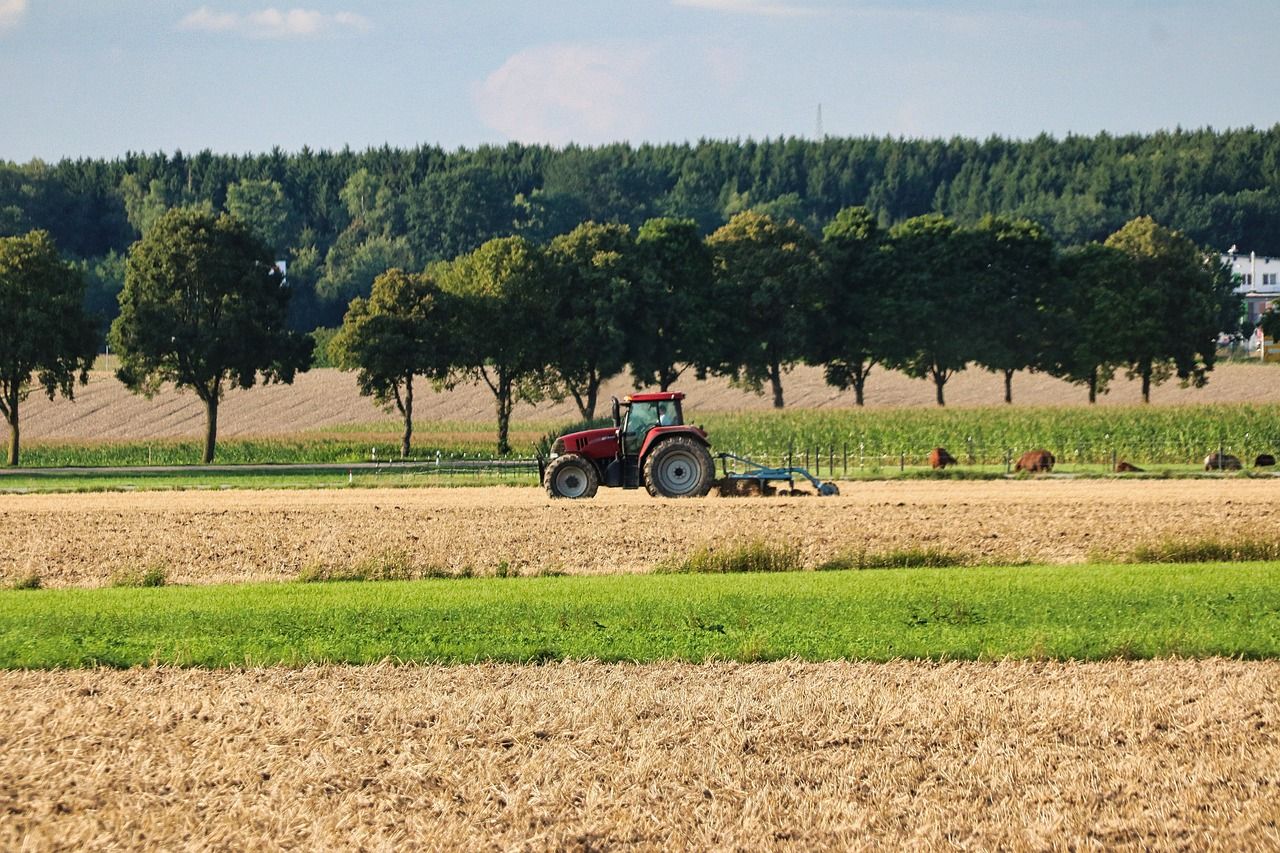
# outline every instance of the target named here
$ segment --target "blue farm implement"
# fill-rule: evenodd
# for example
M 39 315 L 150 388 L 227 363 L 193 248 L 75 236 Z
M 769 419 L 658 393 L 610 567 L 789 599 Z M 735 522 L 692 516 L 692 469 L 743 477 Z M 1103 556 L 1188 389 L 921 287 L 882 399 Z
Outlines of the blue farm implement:
M 780 493 L 786 495 L 807 495 L 811 492 L 796 489 L 796 478 L 808 480 L 817 495 L 824 496 L 839 495 L 839 490 L 834 482 L 822 482 L 805 468 L 797 467 L 770 467 L 735 454 L 722 452 L 717 455 L 721 463 L 722 476 L 714 482 L 722 496 L 772 495 Z M 773 484 L 785 482 L 788 487 L 779 491 Z

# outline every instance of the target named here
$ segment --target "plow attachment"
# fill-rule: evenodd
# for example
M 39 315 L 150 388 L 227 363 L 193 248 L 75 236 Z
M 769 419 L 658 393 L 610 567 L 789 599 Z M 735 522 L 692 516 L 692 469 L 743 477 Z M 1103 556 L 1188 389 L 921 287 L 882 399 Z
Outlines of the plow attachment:
M 718 453 L 722 475 L 711 483 L 721 496 L 786 495 L 808 495 L 812 492 L 795 489 L 796 478 L 806 479 L 812 486 L 815 493 L 821 496 L 839 495 L 839 490 L 835 483 L 821 481 L 804 468 L 794 467 L 770 467 L 731 453 Z M 788 485 L 780 489 L 772 484 L 784 482 Z M 738 463 L 733 467 L 742 469 L 730 471 L 730 462 Z

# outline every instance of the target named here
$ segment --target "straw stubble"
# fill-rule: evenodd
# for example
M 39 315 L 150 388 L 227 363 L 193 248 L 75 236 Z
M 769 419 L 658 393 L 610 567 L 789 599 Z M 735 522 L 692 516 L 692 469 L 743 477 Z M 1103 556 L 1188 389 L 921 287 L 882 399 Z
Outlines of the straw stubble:
M 272 491 L 0 496 L 0 583 L 35 575 L 48 587 L 107 585 L 121 567 L 161 566 L 169 584 L 289 580 L 316 568 L 338 571 L 371 559 L 388 558 L 422 573 L 487 574 L 552 572 L 591 574 L 650 571 L 662 563 L 683 560 L 702 547 L 736 545 L 758 540 L 796 548 L 801 561 L 810 567 L 847 555 L 886 553 L 906 549 L 931 549 L 982 562 L 1070 563 L 1172 539 L 1209 537 L 1225 542 L 1269 536 L 1280 521 L 1280 479 L 1243 480 L 870 482 L 844 484 L 840 497 L 653 499 L 641 491 L 604 490 L 591 501 L 552 501 L 538 488 L 506 488 Z
M 644 849 L 917 847 L 1012 848 L 1259 848 L 1280 845 L 1280 666 L 1272 662 L 1174 661 L 1134 663 L 854 664 L 593 665 L 270 669 L 226 672 L 159 670 L 1 673 L 0 689 L 6 697 L 0 768 L 0 847 L 228 847 L 581 849 L 626 846 Z

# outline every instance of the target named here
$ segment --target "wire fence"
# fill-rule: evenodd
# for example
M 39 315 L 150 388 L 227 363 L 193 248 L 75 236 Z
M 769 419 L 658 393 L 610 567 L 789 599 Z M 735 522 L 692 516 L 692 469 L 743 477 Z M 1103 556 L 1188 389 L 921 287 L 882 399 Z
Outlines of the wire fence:
M 1269 436 L 1243 436 L 1233 439 L 1223 438 L 1193 447 L 1181 442 L 1163 440 L 1114 442 L 1083 439 L 1036 444 L 967 442 L 945 447 L 955 467 L 1012 473 L 1020 456 L 1031 450 L 1048 450 L 1055 458 L 1055 466 L 1084 471 L 1114 471 L 1118 465 L 1172 469 L 1233 470 L 1237 461 L 1241 468 L 1270 467 L 1280 455 L 1280 433 Z M 816 477 L 855 476 L 862 474 L 882 474 L 932 468 L 930 456 L 935 447 L 909 447 L 834 440 L 826 442 L 789 443 L 785 448 L 761 447 L 737 449 L 733 452 L 772 467 L 803 467 Z
M 1122 462 L 1139 470 L 1202 471 L 1242 469 L 1269 468 L 1280 455 L 1280 433 L 1265 436 L 1247 435 L 1193 444 L 1184 441 L 1127 439 L 1114 441 L 1085 438 L 1053 441 L 1042 444 L 964 442 L 944 447 L 954 461 L 948 467 L 987 473 L 1013 473 L 1018 460 L 1026 451 L 1047 449 L 1055 458 L 1055 470 L 1067 473 L 1099 473 L 1115 471 Z M 832 440 L 824 442 L 789 442 L 785 447 L 712 447 L 712 453 L 728 451 L 770 467 L 795 467 L 807 469 L 814 477 L 890 476 L 932 468 L 930 456 L 935 447 L 899 447 L 890 444 Z M 436 457 L 409 460 L 379 459 L 373 472 L 412 474 L 426 478 L 490 480 L 497 478 L 520 482 L 539 482 L 543 464 L 536 458 Z M 727 471 L 742 471 L 742 465 L 729 461 Z

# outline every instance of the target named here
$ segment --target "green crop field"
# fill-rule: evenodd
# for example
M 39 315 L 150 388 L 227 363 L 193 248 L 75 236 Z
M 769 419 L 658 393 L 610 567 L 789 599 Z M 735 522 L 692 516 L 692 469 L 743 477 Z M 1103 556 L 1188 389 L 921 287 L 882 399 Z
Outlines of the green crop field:
M 714 448 L 780 463 L 791 451 L 794 461 L 836 474 L 883 476 L 901 468 L 920 467 L 933 446 L 944 446 L 965 466 L 996 472 L 1006 469 L 1008 457 L 1039 446 L 1054 451 L 1060 464 L 1084 471 L 1109 469 L 1115 458 L 1146 465 L 1194 468 L 1210 452 L 1221 448 L 1249 463 L 1257 453 L 1280 454 L 1280 405 L 1223 404 L 1157 407 L 998 407 L 947 409 L 837 409 L 701 414 L 692 406 L 687 417 L 709 429 Z M 387 459 L 397 455 L 400 425 L 391 419 L 290 436 L 226 439 L 217 446 L 219 463 L 339 463 Z M 200 458 L 200 444 L 196 440 L 155 439 L 143 441 L 30 441 L 24 446 L 23 464 L 30 467 L 192 464 Z M 493 456 L 493 426 L 485 422 L 425 422 L 416 423 L 413 459 L 486 458 Z M 545 419 L 513 423 L 514 456 L 531 457 L 538 438 L 565 427 Z
M 962 465 L 1002 466 L 1007 454 L 1043 447 L 1055 453 L 1060 464 L 1109 466 L 1114 456 L 1140 464 L 1194 465 L 1219 447 L 1250 462 L 1258 452 L 1280 453 L 1280 405 L 1225 404 L 1159 407 L 1019 407 L 948 409 L 804 410 L 707 416 L 703 420 L 719 447 L 772 458 L 791 448 L 797 456 L 817 450 L 825 466 L 833 457 L 839 469 L 848 458 L 850 468 L 897 467 L 903 455 L 907 465 L 920 465 L 931 447 L 945 446 Z
M 396 488 L 528 485 L 537 484 L 537 469 L 503 472 L 490 469 L 464 471 L 456 469 L 402 468 L 392 465 L 377 471 L 362 469 L 347 471 L 327 469 L 306 469 L 275 472 L 257 466 L 247 470 L 183 471 L 113 473 L 109 470 L 64 472 L 15 472 L 0 475 L 0 494 L 110 492 L 210 489 L 254 489 Z
M 1001 567 L 738 574 L 512 578 L 190 587 L 16 590 L 0 592 L 0 668 L 115 666 L 162 664 L 211 667 L 393 660 L 448 662 L 588 659 L 609 661 L 806 659 L 999 658 L 1103 659 L 1217 655 L 1262 658 L 1280 656 L 1280 562 L 1240 564 Z

